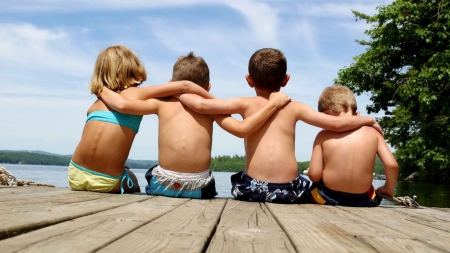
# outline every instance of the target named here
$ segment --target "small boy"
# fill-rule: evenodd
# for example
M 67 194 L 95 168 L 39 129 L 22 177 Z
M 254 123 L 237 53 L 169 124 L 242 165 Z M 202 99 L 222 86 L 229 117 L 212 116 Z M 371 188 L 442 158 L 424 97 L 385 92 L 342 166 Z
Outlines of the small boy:
M 305 201 L 310 181 L 298 175 L 297 161 L 295 155 L 295 126 L 298 120 L 318 127 L 334 131 L 347 131 L 365 125 L 374 126 L 381 130 L 372 117 L 335 117 L 317 112 L 303 103 L 292 101 L 272 115 L 263 126 L 245 138 L 246 162 L 246 171 L 235 174 L 231 176 L 232 190 L 232 195 L 239 200 L 282 203 L 299 203 Z M 235 98 L 234 108 L 227 108 L 238 113 L 245 119 L 259 111 L 268 101 L 269 96 L 272 92 L 276 92 L 286 85 L 290 77 L 286 72 L 287 68 L 287 62 L 282 52 L 276 49 L 265 48 L 254 52 L 249 61 L 249 73 L 246 77 L 249 86 L 255 89 L 257 97 L 243 98 Z M 202 99 L 198 96 L 193 94 L 181 94 L 178 99 L 198 113 L 217 113 L 218 107 L 210 99 Z M 184 98 L 198 97 L 194 102 L 188 101 Z
M 313 203 L 331 205 L 355 206 L 360 207 L 371 207 L 380 205 L 381 199 L 377 198 L 372 184 L 375 158 L 378 155 L 385 169 L 386 177 L 385 185 L 377 189 L 381 193 L 392 196 L 398 175 L 398 165 L 395 159 L 381 134 L 371 127 L 362 126 L 362 127 L 345 132 L 338 133 L 325 130 L 319 132 L 315 140 L 308 175 L 311 180 L 318 185 L 311 192 L 311 199 Z M 341 85 L 333 85 L 325 89 L 319 98 L 318 107 L 319 112 L 339 117 L 350 116 L 358 117 L 356 100 L 349 88 Z
M 102 100 L 114 109 L 123 113 L 136 114 L 157 114 L 159 119 L 158 140 L 158 165 L 150 169 L 146 174 L 147 181 L 146 192 L 153 195 L 162 195 L 172 197 L 201 198 L 213 198 L 216 194 L 214 178 L 210 170 L 213 124 L 214 120 L 227 131 L 240 137 L 245 137 L 261 126 L 276 110 L 291 101 L 281 92 L 272 94 L 268 103 L 250 118 L 250 117 L 240 122 L 228 115 L 209 115 L 199 114 L 186 107 L 174 97 L 156 99 L 140 100 L 128 100 L 109 90 L 105 89 L 101 94 Z M 209 91 L 211 86 L 209 82 L 209 69 L 206 63 L 201 57 L 197 57 L 191 52 L 186 56 L 180 57 L 174 65 L 172 80 L 189 80 Z M 211 99 L 225 108 L 218 113 L 226 113 L 228 107 L 234 107 L 235 100 L 223 100 Z

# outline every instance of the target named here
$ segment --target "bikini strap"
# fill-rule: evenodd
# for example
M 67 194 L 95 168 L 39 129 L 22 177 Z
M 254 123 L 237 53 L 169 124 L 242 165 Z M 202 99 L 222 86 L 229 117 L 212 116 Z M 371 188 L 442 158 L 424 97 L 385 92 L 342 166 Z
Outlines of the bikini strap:
M 130 177 L 126 168 L 125 171 L 122 177 L 120 189 L 121 189 L 121 194 L 125 193 L 124 192 L 123 183 L 124 180 L 126 180 L 127 185 L 129 189 L 133 189 L 135 185 L 134 184 L 133 180 Z

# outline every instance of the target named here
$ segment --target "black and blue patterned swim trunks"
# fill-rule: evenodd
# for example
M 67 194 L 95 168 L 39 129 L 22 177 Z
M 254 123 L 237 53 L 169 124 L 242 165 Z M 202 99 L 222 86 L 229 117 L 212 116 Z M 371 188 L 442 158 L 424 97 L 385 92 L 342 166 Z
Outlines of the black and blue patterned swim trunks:
M 308 199 L 308 190 L 311 182 L 305 178 L 299 175 L 295 180 L 287 183 L 270 183 L 251 178 L 244 172 L 240 172 L 231 176 L 232 187 L 231 192 L 235 199 L 239 200 L 248 201 L 263 202 L 282 203 L 286 204 L 293 203 L 305 203 Z

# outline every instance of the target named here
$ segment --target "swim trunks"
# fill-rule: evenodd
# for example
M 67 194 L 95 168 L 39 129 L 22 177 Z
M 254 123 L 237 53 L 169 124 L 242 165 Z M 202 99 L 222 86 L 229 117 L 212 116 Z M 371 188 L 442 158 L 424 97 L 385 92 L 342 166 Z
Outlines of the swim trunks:
M 327 205 L 338 205 L 342 206 L 363 207 L 375 207 L 380 204 L 382 199 L 376 197 L 375 191 L 372 185 L 368 192 L 360 194 L 349 193 L 337 191 L 332 190 L 326 187 L 322 181 L 317 184 L 317 185 L 312 187 L 310 194 L 311 202 L 316 204 Z
M 251 178 L 244 172 L 240 172 L 231 176 L 232 189 L 231 192 L 235 199 L 247 201 L 263 202 L 282 203 L 288 204 L 289 203 L 303 203 L 308 199 L 306 198 L 308 191 L 310 181 L 300 175 L 293 181 L 286 183 L 270 183 Z
M 161 195 L 171 197 L 191 198 L 202 199 L 210 199 L 217 195 L 214 178 L 211 171 L 209 169 L 199 173 L 183 173 L 166 170 L 158 165 L 155 165 L 146 172 L 145 176 L 147 180 L 148 184 L 145 188 L 147 194 L 152 195 Z
M 75 163 L 71 160 L 69 165 L 68 174 L 68 179 L 70 187 L 74 190 L 84 191 L 105 192 L 110 192 L 120 181 L 121 187 L 121 195 L 125 192 L 122 184 L 125 180 L 129 189 L 131 189 L 135 186 L 132 180 L 129 176 L 127 169 L 125 169 L 124 173 L 120 176 L 113 176 L 106 174 L 90 170 L 83 167 Z
M 123 114 L 119 112 L 111 111 L 103 111 L 99 110 L 101 111 L 94 111 L 89 114 L 87 118 L 86 122 L 93 121 L 98 121 L 107 122 L 127 127 L 131 129 L 137 133 L 139 129 L 141 121 L 142 121 L 142 116 L 133 115 L 127 114 Z

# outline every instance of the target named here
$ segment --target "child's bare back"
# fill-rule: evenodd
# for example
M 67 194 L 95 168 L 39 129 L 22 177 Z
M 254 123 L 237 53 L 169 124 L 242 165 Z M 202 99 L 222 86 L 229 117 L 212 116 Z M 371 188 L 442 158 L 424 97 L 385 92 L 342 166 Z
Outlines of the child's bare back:
M 384 138 L 376 130 L 371 127 L 362 126 L 364 127 L 349 131 L 340 133 L 325 130 L 320 132 L 317 137 L 317 141 L 322 143 L 323 172 L 322 179 L 325 185 L 329 188 L 338 191 L 352 193 L 366 193 L 372 185 L 375 159 L 377 152 L 379 138 Z M 310 177 L 314 178 L 315 174 L 309 173 Z
M 163 168 L 173 171 L 188 173 L 196 173 L 204 171 L 209 168 L 211 160 L 211 150 L 213 126 L 214 119 L 212 115 L 200 114 L 194 112 L 185 106 L 175 98 L 171 97 L 166 99 L 160 99 L 160 105 L 158 113 L 159 120 L 158 139 L 158 161 Z
M 318 185 L 311 190 L 311 198 L 312 202 L 320 204 L 370 207 L 379 205 L 381 201 L 376 195 L 372 184 L 375 159 L 377 154 L 385 167 L 386 179 L 385 185 L 377 189 L 382 193 L 392 195 L 398 177 L 398 165 L 382 135 L 373 128 L 363 126 L 350 131 L 338 133 L 324 130 L 317 135 L 314 142 L 308 175 L 311 180 Z M 360 117 L 357 111 L 356 99 L 348 87 L 338 85 L 334 85 L 326 88 L 320 96 L 318 106 L 320 112 L 339 118 L 346 116 L 356 118 Z

